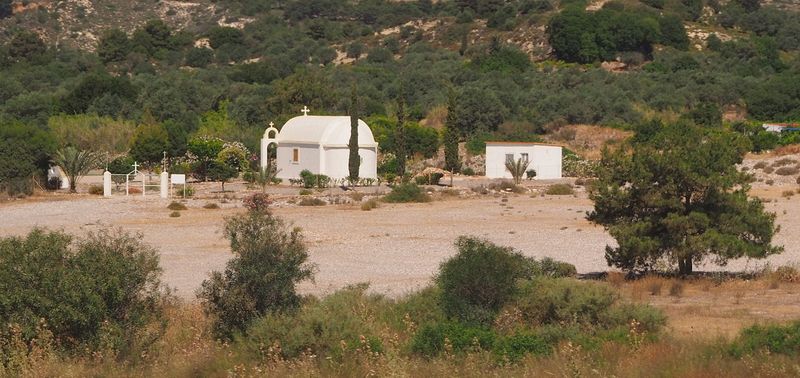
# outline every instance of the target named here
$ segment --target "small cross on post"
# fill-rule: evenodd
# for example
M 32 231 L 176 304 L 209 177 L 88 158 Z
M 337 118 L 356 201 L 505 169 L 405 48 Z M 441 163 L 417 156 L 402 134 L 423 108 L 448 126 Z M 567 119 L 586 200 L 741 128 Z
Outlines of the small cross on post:
M 139 166 L 137 162 L 135 161 L 132 166 L 133 166 L 134 170 L 133 173 L 136 174 L 138 173 L 138 166 Z
M 304 105 L 303 109 L 301 109 L 301 112 L 305 113 L 304 114 L 304 116 L 307 116 L 310 111 L 307 107 L 307 106 Z

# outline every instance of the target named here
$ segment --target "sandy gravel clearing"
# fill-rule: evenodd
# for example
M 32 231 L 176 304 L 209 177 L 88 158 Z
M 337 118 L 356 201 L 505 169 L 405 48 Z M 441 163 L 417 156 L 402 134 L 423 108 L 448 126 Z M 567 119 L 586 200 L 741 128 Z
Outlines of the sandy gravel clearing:
M 592 205 L 588 199 L 569 196 L 530 197 L 526 195 L 495 196 L 486 196 L 475 199 L 456 199 L 423 204 L 383 205 L 374 211 L 361 211 L 352 206 L 290 207 L 276 209 L 276 213 L 294 225 L 302 228 L 310 249 L 310 260 L 318 266 L 315 283 L 305 283 L 300 287 L 304 293 L 323 294 L 352 283 L 370 282 L 373 290 L 395 296 L 417 289 L 429 283 L 439 264 L 454 253 L 453 242 L 459 235 L 477 235 L 498 243 L 515 247 L 526 255 L 538 257 L 548 256 L 575 264 L 579 272 L 608 270 L 603 255 L 604 246 L 614 242 L 602 229 L 591 225 L 583 217 Z M 22 201 L 0 205 L 0 235 L 22 235 L 37 226 L 77 233 L 88 232 L 102 226 L 115 226 L 127 231 L 141 233 L 145 241 L 160 249 L 165 282 L 176 289 L 180 296 L 190 299 L 211 270 L 221 270 L 231 256 L 221 232 L 223 218 L 243 209 L 234 201 L 217 210 L 202 209 L 209 200 L 188 200 L 189 209 L 178 218 L 169 218 L 165 200 L 120 197 L 109 199 L 81 196 L 59 201 Z M 781 198 L 766 207 L 777 214 L 782 230 L 775 242 L 786 246 L 786 253 L 768 259 L 772 265 L 800 261 L 800 247 L 796 241 L 800 231 L 800 201 Z M 726 267 L 732 270 L 750 268 L 765 262 L 737 261 Z M 779 198 L 775 191 L 764 195 Z

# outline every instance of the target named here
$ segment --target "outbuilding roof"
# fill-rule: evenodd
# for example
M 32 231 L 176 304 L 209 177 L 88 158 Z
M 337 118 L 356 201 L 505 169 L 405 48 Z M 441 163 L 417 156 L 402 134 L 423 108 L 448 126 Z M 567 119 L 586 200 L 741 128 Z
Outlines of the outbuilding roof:
M 525 142 L 505 141 L 488 141 L 484 143 L 487 145 L 526 145 L 530 146 L 537 145 L 555 147 L 563 147 L 559 145 L 555 144 L 536 142 Z

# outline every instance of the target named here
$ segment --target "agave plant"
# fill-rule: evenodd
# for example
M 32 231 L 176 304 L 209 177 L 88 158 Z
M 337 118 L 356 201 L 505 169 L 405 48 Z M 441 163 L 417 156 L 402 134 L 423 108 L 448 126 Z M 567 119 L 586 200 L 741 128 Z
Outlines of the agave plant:
M 54 163 L 60 167 L 69 180 L 70 192 L 76 193 L 77 182 L 81 177 L 86 175 L 91 169 L 97 167 L 99 160 L 98 155 L 91 151 L 85 150 L 79 150 L 71 146 L 57 150 L 54 157 Z
M 510 159 L 505 162 L 505 167 L 511 174 L 513 178 L 515 185 L 519 185 L 521 183 L 523 176 L 526 172 L 529 163 L 528 159 L 520 158 L 515 161 Z

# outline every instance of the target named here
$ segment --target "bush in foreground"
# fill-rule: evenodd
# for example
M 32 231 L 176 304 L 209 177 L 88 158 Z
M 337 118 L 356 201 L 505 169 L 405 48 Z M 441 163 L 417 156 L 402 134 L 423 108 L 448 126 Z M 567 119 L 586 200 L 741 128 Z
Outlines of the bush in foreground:
M 103 348 L 124 356 L 132 353 L 135 347 L 141 348 L 156 340 L 165 324 L 164 308 L 170 297 L 161 284 L 158 252 L 142 242 L 139 237 L 119 232 L 102 231 L 79 238 L 60 232 L 50 232 L 36 228 L 25 237 L 12 237 L 0 239 L 0 325 L 0 355 L 8 356 L 14 345 L 9 340 L 15 338 L 27 344 L 44 332 L 51 333 L 55 344 L 65 348 L 92 350 Z M 0 367 L 7 364 L 8 360 L 0 360 Z
M 415 202 L 419 203 L 424 202 L 429 202 L 430 198 L 419 185 L 411 183 L 406 183 L 395 186 L 390 193 L 383 197 L 383 201 L 391 203 L 402 203 Z
M 773 353 L 787 355 L 793 357 L 800 356 L 800 320 L 787 325 L 757 325 L 744 329 L 736 340 L 731 345 L 730 350 L 733 355 L 739 357 L 745 354 L 751 354 L 761 352 Z
M 441 289 L 443 311 L 450 317 L 459 321 L 490 324 L 496 314 L 512 296 L 515 290 L 515 281 L 528 275 L 530 271 L 528 262 L 524 256 L 508 247 L 497 246 L 485 240 L 461 236 L 455 243 L 459 254 L 442 263 L 436 282 Z
M 370 311 L 387 305 L 387 300 L 383 296 L 366 294 L 368 284 L 359 284 L 342 289 L 320 300 L 313 298 L 303 305 L 302 310 L 297 313 L 272 313 L 256 320 L 248 330 L 247 335 L 236 341 L 244 343 L 248 351 L 255 354 L 263 354 L 263 346 L 280 345 L 279 353 L 282 358 L 298 358 L 304 353 L 311 352 L 321 360 L 329 358 L 338 361 L 359 349 L 363 350 L 367 348 L 372 352 L 379 353 L 383 351 L 382 340 L 378 337 L 380 330 L 375 323 L 358 311 Z
M 198 295 L 203 302 L 206 311 L 214 320 L 214 333 L 221 338 L 231 338 L 234 333 L 244 331 L 253 319 L 274 312 L 282 312 L 295 309 L 300 305 L 300 298 L 295 289 L 296 283 L 313 277 L 313 267 L 307 263 L 308 253 L 299 229 L 287 230 L 283 220 L 267 212 L 250 211 L 227 219 L 225 227 L 225 235 L 230 240 L 231 250 L 236 256 L 229 261 L 224 272 L 214 271 L 210 278 L 204 281 Z

